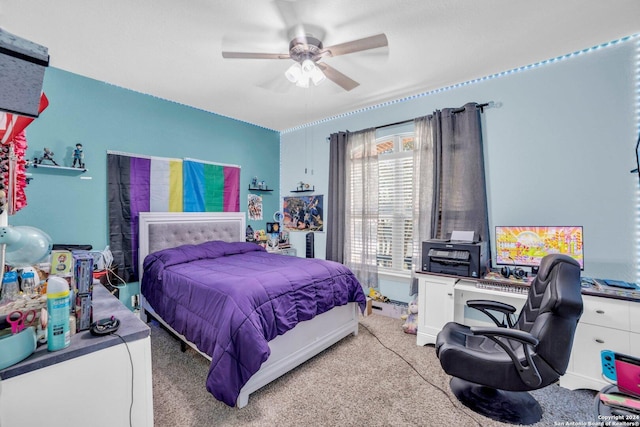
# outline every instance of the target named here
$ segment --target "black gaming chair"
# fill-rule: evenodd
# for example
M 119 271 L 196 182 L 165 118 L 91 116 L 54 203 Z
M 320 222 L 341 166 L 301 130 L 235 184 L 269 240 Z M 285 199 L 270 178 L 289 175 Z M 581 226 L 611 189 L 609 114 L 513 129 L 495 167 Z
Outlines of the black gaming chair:
M 581 293 L 579 264 L 569 256 L 553 254 L 542 259 L 538 274 L 531 284 L 527 299 L 517 320 L 513 321 L 514 307 L 502 303 L 482 300 L 468 301 L 468 305 L 489 314 L 497 327 L 469 327 L 453 322 L 447 323 L 436 338 L 436 353 L 445 372 L 453 377 L 450 383 L 451 390 L 461 402 L 475 411 L 496 420 L 519 424 L 533 424 L 542 418 L 542 410 L 539 404 L 527 391 L 541 388 L 555 382 L 567 369 L 575 330 L 583 309 Z M 493 313 L 501 312 L 508 322 L 500 322 Z

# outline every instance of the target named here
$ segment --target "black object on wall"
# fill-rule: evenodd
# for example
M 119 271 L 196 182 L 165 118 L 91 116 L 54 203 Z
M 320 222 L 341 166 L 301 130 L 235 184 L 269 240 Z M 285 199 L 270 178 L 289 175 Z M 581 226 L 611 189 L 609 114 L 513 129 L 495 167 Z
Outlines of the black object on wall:
M 306 234 L 306 258 L 314 258 L 314 232 L 310 232 Z
M 39 108 L 45 69 L 49 64 L 49 57 L 47 48 L 16 36 L 0 28 L 0 110 L 19 115 L 36 118 L 39 114 Z

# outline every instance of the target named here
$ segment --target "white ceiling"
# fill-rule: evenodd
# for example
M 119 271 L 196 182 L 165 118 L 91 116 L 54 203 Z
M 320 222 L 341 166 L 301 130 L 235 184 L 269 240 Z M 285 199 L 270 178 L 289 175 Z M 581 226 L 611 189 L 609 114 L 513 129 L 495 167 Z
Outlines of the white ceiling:
M 640 32 L 640 0 L 278 0 L 291 10 L 286 16 L 275 0 L 93 0 L 0 0 L 0 28 L 49 48 L 51 66 L 126 88 L 276 130 L 285 130 L 328 117 L 504 71 L 577 51 Z M 278 53 L 288 53 L 289 31 L 296 20 L 328 46 L 381 33 L 388 35 L 389 47 L 331 58 L 324 58 L 325 62 L 361 84 L 348 93 L 329 80 L 316 87 L 302 90 L 283 77 L 292 60 L 222 59 L 221 50 Z

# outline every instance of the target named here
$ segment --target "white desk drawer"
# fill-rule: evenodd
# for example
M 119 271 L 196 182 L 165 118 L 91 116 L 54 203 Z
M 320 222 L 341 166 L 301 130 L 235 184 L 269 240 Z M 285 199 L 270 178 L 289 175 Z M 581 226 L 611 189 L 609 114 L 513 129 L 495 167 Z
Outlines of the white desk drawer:
M 573 371 L 590 378 L 601 378 L 601 350 L 609 350 L 626 354 L 630 352 L 629 332 L 580 323 L 577 328 L 572 349 L 572 357 Z
M 640 358 L 640 334 L 630 333 L 630 350 L 629 355 L 639 358 Z
M 629 302 L 620 300 L 583 295 L 583 313 L 580 319 L 580 323 L 595 325 L 627 331 L 629 330 Z
M 640 303 L 636 302 L 629 302 L 629 311 L 630 331 L 637 333 L 640 333 Z

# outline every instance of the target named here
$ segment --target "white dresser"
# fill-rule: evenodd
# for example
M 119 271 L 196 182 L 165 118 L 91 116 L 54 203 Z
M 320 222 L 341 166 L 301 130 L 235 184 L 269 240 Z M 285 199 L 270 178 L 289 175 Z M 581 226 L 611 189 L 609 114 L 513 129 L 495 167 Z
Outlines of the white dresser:
M 560 380 L 560 385 L 570 389 L 584 388 L 598 390 L 611 383 L 602 378 L 601 350 L 608 350 L 633 356 L 640 357 L 640 306 L 638 302 L 587 295 L 583 295 L 583 301 L 584 309 L 575 334 L 572 352 L 567 372 Z
M 69 348 L 49 353 L 46 345 L 39 346 L 33 354 L 21 362 L 0 371 L 0 425 L 4 427 L 19 426 L 89 426 L 104 427 L 121 426 L 150 427 L 154 426 L 150 331 L 149 327 L 101 285 L 95 285 L 93 292 L 93 311 L 95 320 L 116 316 L 121 322 L 116 335 L 94 336 L 87 330 L 73 334 Z

